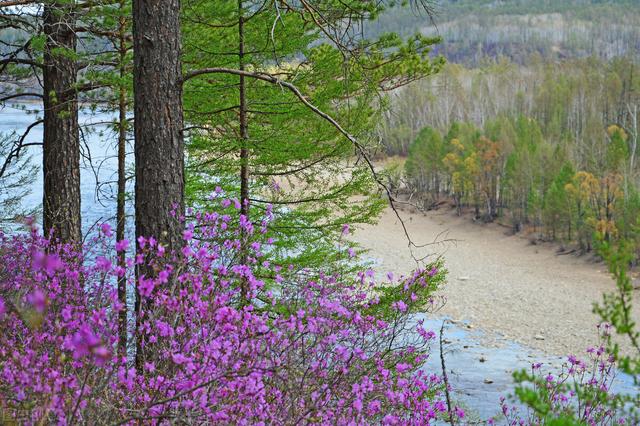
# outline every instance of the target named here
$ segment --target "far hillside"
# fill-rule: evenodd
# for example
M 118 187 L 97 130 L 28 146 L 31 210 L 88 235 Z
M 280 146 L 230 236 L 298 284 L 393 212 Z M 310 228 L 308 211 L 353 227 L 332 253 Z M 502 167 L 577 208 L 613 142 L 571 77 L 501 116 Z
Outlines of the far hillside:
M 386 32 L 397 32 L 405 36 L 420 32 L 428 36 L 438 35 L 443 38 L 443 43 L 433 51 L 442 54 L 451 62 L 475 65 L 487 57 L 504 56 L 517 63 L 524 64 L 535 54 L 547 59 L 560 59 L 593 56 L 606 60 L 622 56 L 633 55 L 640 51 L 640 0 L 607 1 L 589 0 L 506 0 L 502 1 L 474 0 L 443 0 L 428 3 L 433 11 L 433 18 L 418 8 L 390 9 L 377 21 L 366 27 L 365 32 L 370 35 Z

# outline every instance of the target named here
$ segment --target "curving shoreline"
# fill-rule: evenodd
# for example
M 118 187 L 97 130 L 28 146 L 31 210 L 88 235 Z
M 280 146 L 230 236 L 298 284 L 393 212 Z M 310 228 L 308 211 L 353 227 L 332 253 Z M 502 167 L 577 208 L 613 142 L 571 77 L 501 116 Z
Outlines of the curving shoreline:
M 586 258 L 571 255 L 559 256 L 549 247 L 531 245 L 525 238 L 505 235 L 504 229 L 494 224 L 476 224 L 463 217 L 457 217 L 447 209 L 425 213 L 399 212 L 413 241 L 418 244 L 449 240 L 414 251 L 415 256 L 443 255 L 449 272 L 448 283 L 437 293 L 446 297 L 449 302 L 437 313 L 459 320 L 464 320 L 489 332 L 487 344 L 497 345 L 505 338 L 552 355 L 583 354 L 586 348 L 598 343 L 596 327 L 599 318 L 591 312 L 593 303 L 600 301 L 604 292 L 613 291 L 615 284 L 603 264 L 590 264 Z M 379 272 L 393 271 L 399 273 L 408 273 L 416 264 L 412 257 L 400 222 L 390 209 L 385 209 L 377 225 L 361 226 L 355 233 L 353 239 L 369 250 L 369 255 L 378 261 L 377 268 Z M 633 316 L 640 322 L 640 292 L 637 293 Z

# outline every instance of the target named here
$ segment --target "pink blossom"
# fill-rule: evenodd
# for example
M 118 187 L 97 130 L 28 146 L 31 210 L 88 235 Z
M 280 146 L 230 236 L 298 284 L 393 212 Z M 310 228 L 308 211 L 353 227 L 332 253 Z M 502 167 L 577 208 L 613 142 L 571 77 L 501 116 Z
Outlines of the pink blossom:
M 138 238 L 139 252 L 125 259 L 126 269 L 115 260 L 127 251 L 127 240 L 117 242 L 114 252 L 96 256 L 90 247 L 51 246 L 37 232 L 14 239 L 0 235 L 0 261 L 4 273 L 0 288 L 0 348 L 12 348 L 11 352 L 0 349 L 1 380 L 0 401 L 10 404 L 29 400 L 27 416 L 35 422 L 68 423 L 73 416 L 80 424 L 92 416 L 136 417 L 142 412 L 156 418 L 191 418 L 213 424 L 287 424 L 294 418 L 305 424 L 309 412 L 322 424 L 350 424 L 356 417 L 359 424 L 427 424 L 434 419 L 434 401 L 440 400 L 438 375 L 423 374 L 427 333 L 410 327 L 406 315 L 382 316 L 375 307 L 381 303 L 391 304 L 377 293 L 373 271 L 361 271 L 362 284 L 346 274 L 317 275 L 294 264 L 277 265 L 266 247 L 274 242 L 263 233 L 272 219 L 270 210 L 264 217 L 243 218 L 211 212 L 195 212 L 196 224 L 186 226 L 184 249 L 172 254 L 153 238 Z M 18 317 L 6 316 L 6 302 L 14 294 L 26 294 L 26 301 L 41 311 L 37 327 L 25 327 Z M 428 295 L 429 288 L 420 288 L 415 280 L 409 283 L 409 294 L 401 291 L 405 283 L 390 283 L 404 298 L 393 306 L 406 311 Z M 118 276 L 123 278 L 128 290 L 136 288 L 142 298 L 137 312 L 132 301 L 118 300 Z M 119 312 L 127 312 L 127 350 L 121 354 L 118 341 L 121 337 Z M 239 264 L 238 248 L 247 243 L 252 250 L 246 264 Z M 104 234 L 93 245 L 113 247 Z M 136 276 L 136 264 L 149 275 Z
M 100 228 L 103 234 L 107 237 L 111 237 L 112 235 L 112 230 L 111 226 L 107 223 L 105 222 L 100 225 Z
M 393 307 L 399 311 L 402 312 L 406 312 L 408 308 L 406 304 L 402 301 L 398 301 L 393 303 Z
M 98 256 L 96 259 L 96 267 L 100 270 L 104 272 L 107 272 L 111 270 L 112 266 L 112 262 L 108 259 L 103 256 Z
M 150 297 L 155 287 L 154 282 L 152 279 L 145 278 L 143 275 L 139 280 L 138 285 L 138 289 L 141 295 L 146 297 Z
M 27 300 L 37 312 L 41 313 L 45 310 L 47 302 L 47 298 L 44 292 L 37 288 L 34 292 L 28 295 Z
M 123 252 L 127 250 L 129 245 L 129 240 L 125 239 L 122 240 L 117 242 L 116 241 L 115 250 L 118 252 Z
M 147 241 L 147 240 L 145 237 L 141 236 L 139 236 L 137 240 L 138 244 L 140 249 L 144 249 L 146 245 Z
M 176 354 L 172 354 L 172 358 L 173 362 L 179 365 L 183 364 L 189 361 L 189 360 L 190 359 L 182 354 L 178 353 Z

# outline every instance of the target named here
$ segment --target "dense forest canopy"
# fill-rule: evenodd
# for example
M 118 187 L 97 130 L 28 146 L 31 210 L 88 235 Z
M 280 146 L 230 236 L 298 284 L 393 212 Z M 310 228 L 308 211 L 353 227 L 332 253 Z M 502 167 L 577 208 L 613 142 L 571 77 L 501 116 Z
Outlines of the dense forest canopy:
M 442 194 L 452 197 L 459 213 L 464 205 L 473 207 L 476 217 L 489 221 L 502 218 L 517 231 L 526 226 L 541 231 L 542 238 L 577 244 L 582 252 L 592 250 L 596 236 L 637 240 L 638 194 L 638 177 L 637 155 L 640 90 L 639 70 L 636 62 L 622 57 L 606 62 L 594 58 L 566 60 L 558 63 L 534 62 L 521 66 L 503 59 L 474 68 L 450 64 L 436 77 L 399 91 L 392 98 L 393 106 L 380 130 L 387 154 L 407 156 L 405 167 L 407 186 L 426 208 L 433 208 L 443 201 Z M 395 187 L 402 186 L 396 175 Z
M 436 51 L 445 55 L 450 63 L 437 76 L 402 89 L 391 95 L 391 106 L 379 131 L 386 154 L 409 156 L 404 168 L 410 188 L 417 191 L 425 207 L 432 208 L 442 201 L 441 192 L 453 198 L 459 212 L 462 205 L 472 206 L 476 216 L 491 221 L 500 216 L 518 231 L 526 225 L 541 230 L 543 237 L 570 243 L 577 241 L 582 251 L 593 248 L 592 234 L 597 231 L 609 238 L 613 235 L 635 238 L 636 197 L 638 178 L 636 161 L 639 95 L 638 61 L 640 9 L 637 2 L 561 1 L 526 2 L 522 1 L 478 2 L 454 1 L 441 3 L 436 10 L 438 25 L 430 26 L 430 18 L 388 12 L 368 29 L 373 32 L 391 29 L 410 32 L 416 29 L 426 34 L 440 34 L 444 40 Z M 393 187 L 402 186 L 395 170 Z M 572 186 L 582 188 L 572 196 Z

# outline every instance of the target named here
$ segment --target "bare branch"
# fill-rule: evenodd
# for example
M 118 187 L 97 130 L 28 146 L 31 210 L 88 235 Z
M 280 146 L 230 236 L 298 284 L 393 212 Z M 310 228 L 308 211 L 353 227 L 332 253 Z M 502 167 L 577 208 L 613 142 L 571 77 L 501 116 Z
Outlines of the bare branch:
M 401 217 L 396 207 L 396 203 L 401 202 L 394 197 L 389 187 L 385 184 L 376 171 L 374 166 L 366 151 L 365 147 L 352 135 L 345 129 L 332 117 L 308 101 L 307 99 L 295 85 L 289 82 L 281 80 L 269 74 L 221 67 L 215 68 L 205 68 L 186 73 L 183 79 L 183 83 L 198 76 L 210 74 L 230 74 L 252 78 L 271 83 L 287 89 L 293 93 L 302 103 L 317 115 L 331 124 L 335 129 L 352 143 L 360 157 L 364 159 L 376 182 L 385 192 L 388 198 L 390 206 L 401 224 L 409 246 L 418 247 L 412 240 L 409 234 L 404 221 Z
M 4 175 L 13 158 L 18 158 L 20 154 L 22 148 L 27 146 L 42 145 L 39 143 L 31 143 L 25 144 L 24 142 L 27 136 L 33 128 L 43 123 L 45 121 L 41 119 L 36 121 L 29 125 L 25 131 L 19 139 L 15 144 L 13 148 L 5 160 L 4 164 L 0 170 L 0 178 Z
M 26 92 L 22 93 L 18 93 L 6 96 L 2 98 L 0 98 L 0 103 L 3 102 L 13 99 L 21 97 L 35 97 L 42 98 L 43 96 L 42 94 L 34 92 Z
M 0 2 L 0 8 L 7 7 L 18 6 L 25 5 L 36 4 L 39 2 L 32 0 L 6 0 L 8 1 L 4 1 Z

